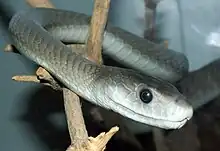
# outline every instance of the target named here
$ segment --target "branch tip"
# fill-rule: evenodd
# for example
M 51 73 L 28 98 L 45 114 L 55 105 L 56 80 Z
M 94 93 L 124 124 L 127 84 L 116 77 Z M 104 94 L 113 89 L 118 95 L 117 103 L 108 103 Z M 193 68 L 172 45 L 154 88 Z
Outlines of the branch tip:
M 17 75 L 15 76 L 14 77 L 13 75 L 12 80 L 23 82 L 31 82 L 40 83 L 40 80 L 36 77 L 38 76 L 26 75 Z

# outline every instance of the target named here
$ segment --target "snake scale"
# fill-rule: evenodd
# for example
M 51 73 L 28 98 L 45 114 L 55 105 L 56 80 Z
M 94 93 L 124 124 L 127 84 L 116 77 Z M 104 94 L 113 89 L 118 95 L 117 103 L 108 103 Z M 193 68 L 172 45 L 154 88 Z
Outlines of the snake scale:
M 81 54 L 75 53 L 79 50 L 73 50 L 61 42 L 74 43 L 85 43 L 88 36 L 90 17 L 84 14 L 68 11 L 55 9 L 41 8 L 33 8 L 29 10 L 16 13 L 12 18 L 9 24 L 9 29 L 13 42 L 12 44 L 17 48 L 19 52 L 31 60 L 43 67 L 47 70 L 68 88 L 78 94 L 78 95 L 92 103 L 113 111 L 138 122 L 166 129 L 175 129 L 180 128 L 193 116 L 193 108 L 187 101 L 185 96 L 180 93 L 176 87 L 171 84 L 183 77 L 188 71 L 188 63 L 187 59 L 183 54 L 170 50 L 166 49 L 162 46 L 151 42 L 147 40 L 134 35 L 119 28 L 114 27 L 108 24 L 104 33 L 103 48 L 103 53 L 113 58 L 131 69 L 102 65 L 98 65 L 86 59 Z

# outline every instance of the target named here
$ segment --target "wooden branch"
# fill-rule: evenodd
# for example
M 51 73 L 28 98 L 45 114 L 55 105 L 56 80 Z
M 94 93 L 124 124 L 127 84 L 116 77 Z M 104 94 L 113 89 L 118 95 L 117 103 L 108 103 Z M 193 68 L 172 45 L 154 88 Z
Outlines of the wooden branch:
M 40 7 L 51 8 L 55 8 L 55 6 L 49 1 L 51 0 L 26 0 L 27 3 L 32 7 Z
M 107 133 L 102 133 L 95 138 L 91 137 L 88 137 L 84 121 L 82 114 L 79 97 L 73 92 L 63 87 L 64 102 L 65 110 L 67 118 L 68 127 L 71 139 L 71 144 L 67 150 L 70 151 L 75 150 L 79 150 L 83 151 L 87 150 L 92 150 L 103 151 L 107 143 L 110 139 L 119 129 L 118 127 L 114 127 Z M 102 40 L 102 36 L 104 28 L 106 23 L 110 0 L 96 0 L 94 6 L 94 10 L 91 22 L 90 34 L 86 49 L 87 58 L 99 64 L 103 63 L 102 62 L 101 52 Z M 47 81 L 53 88 L 59 86 L 50 74 L 43 68 L 39 68 L 36 73 L 38 77 L 31 76 L 33 81 L 38 82 L 43 79 Z M 48 0 L 25 0 L 29 5 L 33 7 L 40 7 L 55 8 L 52 3 Z M 27 76 L 14 77 L 15 80 L 20 80 L 24 81 Z M 84 49 L 84 46 L 77 46 L 83 49 Z M 37 78 L 41 80 L 38 81 L 36 80 Z M 77 47 L 73 45 L 72 45 L 72 47 Z M 27 81 L 31 81 L 28 78 Z
M 13 46 L 9 44 L 5 46 L 4 51 L 7 52 L 13 52 Z
M 82 115 L 83 115 L 81 108 L 80 101 L 79 97 L 76 94 L 69 90 L 65 88 L 63 88 L 64 104 L 65 109 L 66 113 L 67 121 L 68 126 L 71 140 L 72 144 L 77 145 L 81 145 L 81 144 L 86 142 L 88 138 L 88 134 L 86 130 L 86 128 L 83 117 Z M 74 102 L 73 100 L 74 98 Z M 77 142 L 78 141 L 80 142 Z
M 33 75 L 34 76 L 28 75 L 21 75 L 17 76 L 13 76 L 12 79 L 13 80 L 23 82 L 31 82 L 40 83 L 40 81 L 37 76 Z
M 108 13 L 110 2 L 110 0 L 95 0 L 93 14 L 91 20 L 90 32 L 88 41 L 87 42 L 87 52 L 89 59 L 94 61 L 97 63 L 102 64 L 102 55 L 101 55 L 103 36 L 104 30 L 107 20 Z

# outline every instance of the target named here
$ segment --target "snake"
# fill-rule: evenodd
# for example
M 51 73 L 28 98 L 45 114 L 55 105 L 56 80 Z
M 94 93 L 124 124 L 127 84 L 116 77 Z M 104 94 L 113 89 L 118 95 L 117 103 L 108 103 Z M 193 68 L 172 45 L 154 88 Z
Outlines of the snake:
M 154 43 L 130 33 L 122 29 L 115 27 L 108 23 L 103 34 L 103 53 L 113 58 L 117 61 L 128 67 L 128 68 L 117 67 L 115 66 L 99 65 L 88 59 L 77 52 L 78 48 L 71 48 L 65 45 L 65 43 L 85 43 L 89 34 L 89 28 L 91 17 L 85 14 L 64 10 L 48 8 L 33 8 L 17 12 L 10 20 L 8 29 L 12 39 L 12 45 L 24 56 L 43 67 L 65 86 L 78 95 L 88 101 L 94 104 L 117 113 L 123 116 L 138 122 L 149 125 L 165 129 L 180 129 L 193 115 L 193 108 L 187 101 L 187 99 L 172 83 L 180 79 L 188 70 L 188 60 L 183 54 L 166 48 L 162 45 Z
M 198 111 L 201 108 L 210 103 L 214 100 L 220 96 L 220 59 L 216 59 L 198 69 L 190 72 L 190 73 L 177 82 L 175 85 L 182 94 L 187 97 L 187 101 L 192 105 L 194 111 Z M 129 130 L 131 133 L 136 134 L 147 133 L 152 131 L 152 126 L 150 126 L 137 122 L 134 121 L 127 118 L 120 118 L 120 124 L 126 125 L 126 126 Z M 100 110 L 102 115 L 105 120 L 109 115 L 105 110 Z M 111 123 L 115 122 L 114 119 L 110 119 L 112 120 L 105 124 L 107 124 L 111 125 Z

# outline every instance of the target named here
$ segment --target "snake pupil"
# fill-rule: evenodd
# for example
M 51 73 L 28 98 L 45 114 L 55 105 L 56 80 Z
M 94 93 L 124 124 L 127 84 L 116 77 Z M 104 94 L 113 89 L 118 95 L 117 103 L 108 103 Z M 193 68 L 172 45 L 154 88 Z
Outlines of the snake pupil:
M 146 103 L 150 103 L 152 101 L 153 97 L 153 96 L 150 90 L 148 89 L 143 89 L 140 93 L 140 98 L 142 101 L 142 102 Z

